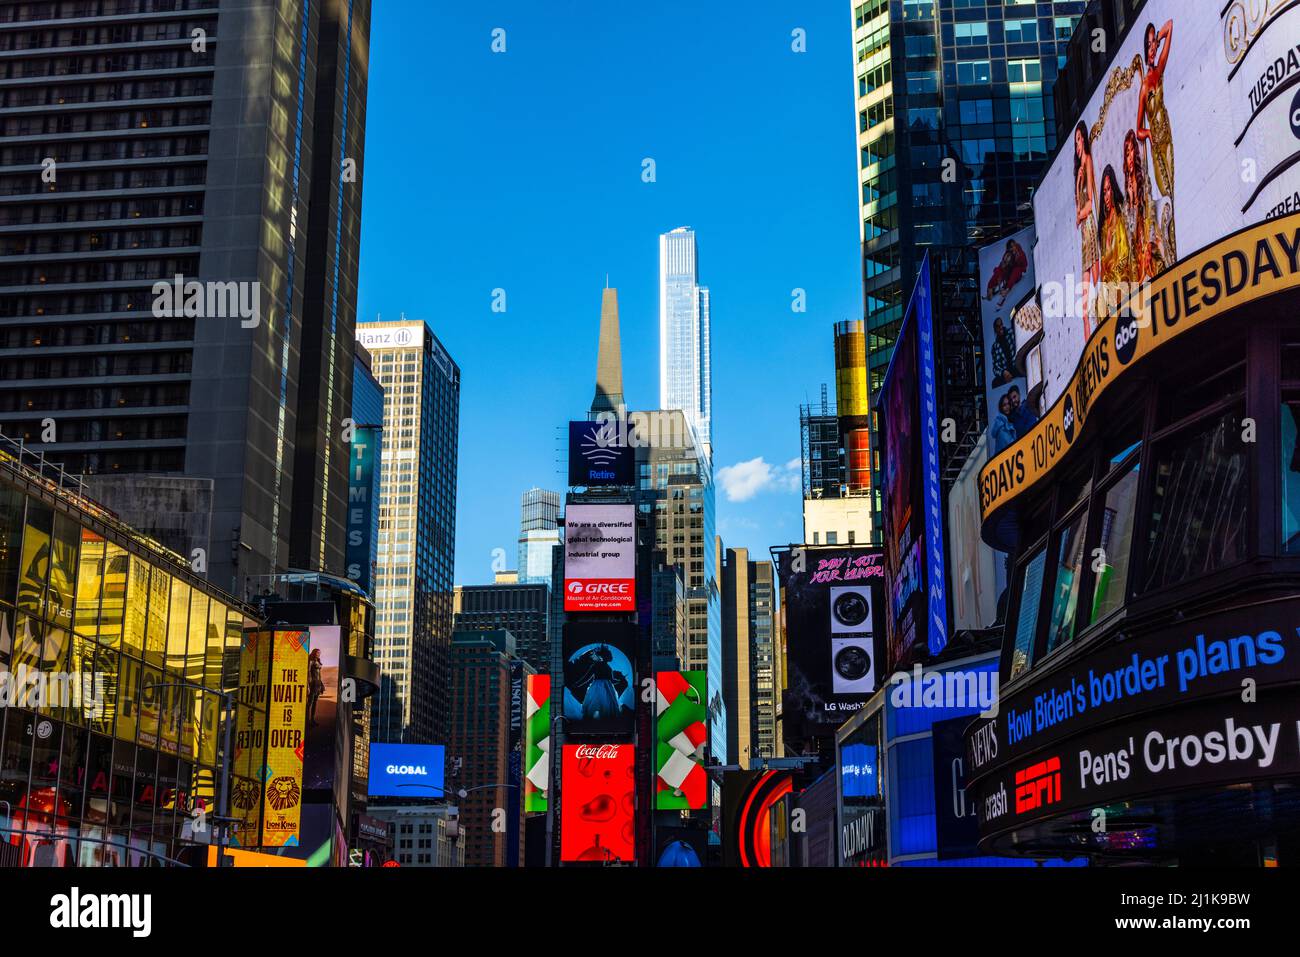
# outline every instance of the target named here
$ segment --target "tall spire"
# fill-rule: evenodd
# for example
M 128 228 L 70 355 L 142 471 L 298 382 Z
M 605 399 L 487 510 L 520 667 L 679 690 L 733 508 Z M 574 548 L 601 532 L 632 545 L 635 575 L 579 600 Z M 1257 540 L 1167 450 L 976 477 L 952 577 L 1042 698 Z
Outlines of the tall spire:
M 624 405 L 619 320 L 616 288 L 609 288 L 608 283 L 602 293 L 596 384 L 595 394 L 590 412 L 617 411 Z

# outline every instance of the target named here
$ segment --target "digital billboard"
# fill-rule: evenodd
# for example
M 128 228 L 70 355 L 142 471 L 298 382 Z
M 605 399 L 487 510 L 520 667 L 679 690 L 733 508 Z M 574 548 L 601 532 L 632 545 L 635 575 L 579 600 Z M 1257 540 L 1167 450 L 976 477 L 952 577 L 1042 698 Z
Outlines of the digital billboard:
M 635 796 L 634 747 L 630 744 L 582 744 L 563 746 L 561 774 L 561 861 L 585 863 L 635 862 Z
M 524 811 L 528 813 L 547 812 L 551 767 L 551 680 L 549 674 L 527 675 L 525 684 L 524 793 Z
M 780 554 L 778 569 L 782 591 L 786 653 L 786 684 L 782 699 L 783 720 L 788 740 L 800 740 L 833 732 L 869 699 L 885 676 L 882 658 L 885 646 L 885 568 L 882 553 L 870 549 L 802 546 Z
M 597 421 L 570 421 L 569 426 L 568 469 L 568 485 L 575 487 L 630 486 L 635 484 L 635 448 L 628 442 L 626 420 L 605 418 Z
M 301 630 L 276 630 L 273 635 L 268 707 L 266 764 L 263 778 L 262 845 L 268 847 L 294 847 L 300 844 L 302 801 L 304 731 L 307 709 L 307 691 L 310 632 Z
M 656 787 L 655 806 L 657 810 L 699 810 L 709 807 L 708 779 L 703 765 L 708 736 L 707 671 L 690 671 L 659 671 L 656 677 Z
M 884 543 L 889 593 L 887 670 L 892 670 L 919 656 L 939 654 L 947 645 L 948 631 L 945 520 L 939 456 L 939 402 L 930 257 L 925 254 L 880 394 L 884 413 Z
M 309 628 L 310 648 L 307 659 L 305 725 L 305 743 L 303 761 L 304 788 L 327 789 L 334 786 L 334 771 L 336 767 L 344 767 L 337 737 L 339 733 L 341 628 L 336 625 L 314 625 Z
M 724 864 L 728 866 L 753 867 L 771 867 L 771 813 L 774 805 L 793 791 L 793 780 L 789 771 L 766 770 L 762 771 L 729 771 L 724 773 L 722 789 L 722 828 Z
M 655 866 L 663 868 L 701 868 L 707 865 L 708 838 L 709 832 L 702 828 L 671 827 L 661 826 L 656 828 L 656 849 Z
M 635 610 L 635 508 L 631 503 L 607 505 L 568 504 L 565 513 L 565 592 L 564 607 L 566 612 L 630 612 Z
M 1026 434 L 1037 418 L 1029 403 L 1027 383 L 1016 366 L 1016 334 L 1013 313 L 1024 300 L 1034 294 L 1034 273 L 1030 257 L 1034 246 L 1034 230 L 1032 226 L 980 249 L 978 254 L 985 363 L 984 377 L 990 454 L 996 454 L 1011 445 L 1017 438 Z
M 635 653 L 637 627 L 628 621 L 567 621 L 563 628 L 563 713 L 566 734 L 609 736 L 630 733 L 636 708 Z
M 1300 120 L 1300 58 L 1294 49 L 1300 28 L 1300 5 L 1276 0 L 1226 0 L 1220 3 L 1190 3 L 1185 0 L 1149 0 L 1135 19 L 1072 132 L 1044 176 L 1033 197 L 1035 219 L 1042 227 L 1034 256 L 1037 281 L 1042 284 L 1045 409 L 1061 396 L 1090 336 L 1107 317 L 1121 313 L 1126 295 L 1193 253 L 1245 227 L 1300 211 Z M 1222 276 L 1211 276 L 1197 285 L 1225 284 Z
M 439 799 L 444 798 L 444 775 L 445 749 L 444 745 L 380 743 L 372 743 L 370 747 L 368 793 L 370 797 L 382 796 Z

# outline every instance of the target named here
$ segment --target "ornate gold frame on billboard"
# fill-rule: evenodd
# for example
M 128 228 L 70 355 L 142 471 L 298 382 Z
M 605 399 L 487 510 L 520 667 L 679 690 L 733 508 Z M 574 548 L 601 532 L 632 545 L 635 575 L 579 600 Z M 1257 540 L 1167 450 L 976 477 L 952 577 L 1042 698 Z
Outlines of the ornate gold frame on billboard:
M 1248 227 L 1182 260 L 1137 291 L 1094 331 L 1065 390 L 1029 433 L 994 458 L 981 470 L 979 481 L 981 519 L 986 527 L 992 515 L 1048 476 L 1080 438 L 1095 400 L 1127 371 L 1178 336 L 1234 310 L 1277 293 L 1300 288 L 1300 213 Z

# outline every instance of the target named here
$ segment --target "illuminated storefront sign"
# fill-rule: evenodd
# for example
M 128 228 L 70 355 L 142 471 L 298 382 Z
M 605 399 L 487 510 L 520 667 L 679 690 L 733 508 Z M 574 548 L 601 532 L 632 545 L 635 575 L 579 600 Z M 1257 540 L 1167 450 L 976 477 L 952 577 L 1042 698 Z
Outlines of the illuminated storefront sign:
M 1151 790 L 1241 782 L 1300 772 L 1300 726 L 1295 684 L 1300 680 L 1300 599 L 1288 598 L 1206 615 L 1107 647 L 1049 675 L 1003 700 L 998 715 L 971 723 L 965 734 L 966 762 L 975 783 L 982 836 L 1040 818 L 1116 800 L 1138 799 Z

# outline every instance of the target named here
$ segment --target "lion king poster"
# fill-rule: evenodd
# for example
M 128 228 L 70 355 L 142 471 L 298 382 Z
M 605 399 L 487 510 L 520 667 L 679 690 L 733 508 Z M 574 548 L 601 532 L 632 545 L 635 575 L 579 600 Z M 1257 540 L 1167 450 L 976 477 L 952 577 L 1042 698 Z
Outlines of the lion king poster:
M 304 729 L 306 709 L 310 633 L 305 630 L 275 631 L 273 644 L 268 709 L 267 757 L 263 777 L 263 847 L 292 847 L 298 845 L 301 817 L 303 777 Z

